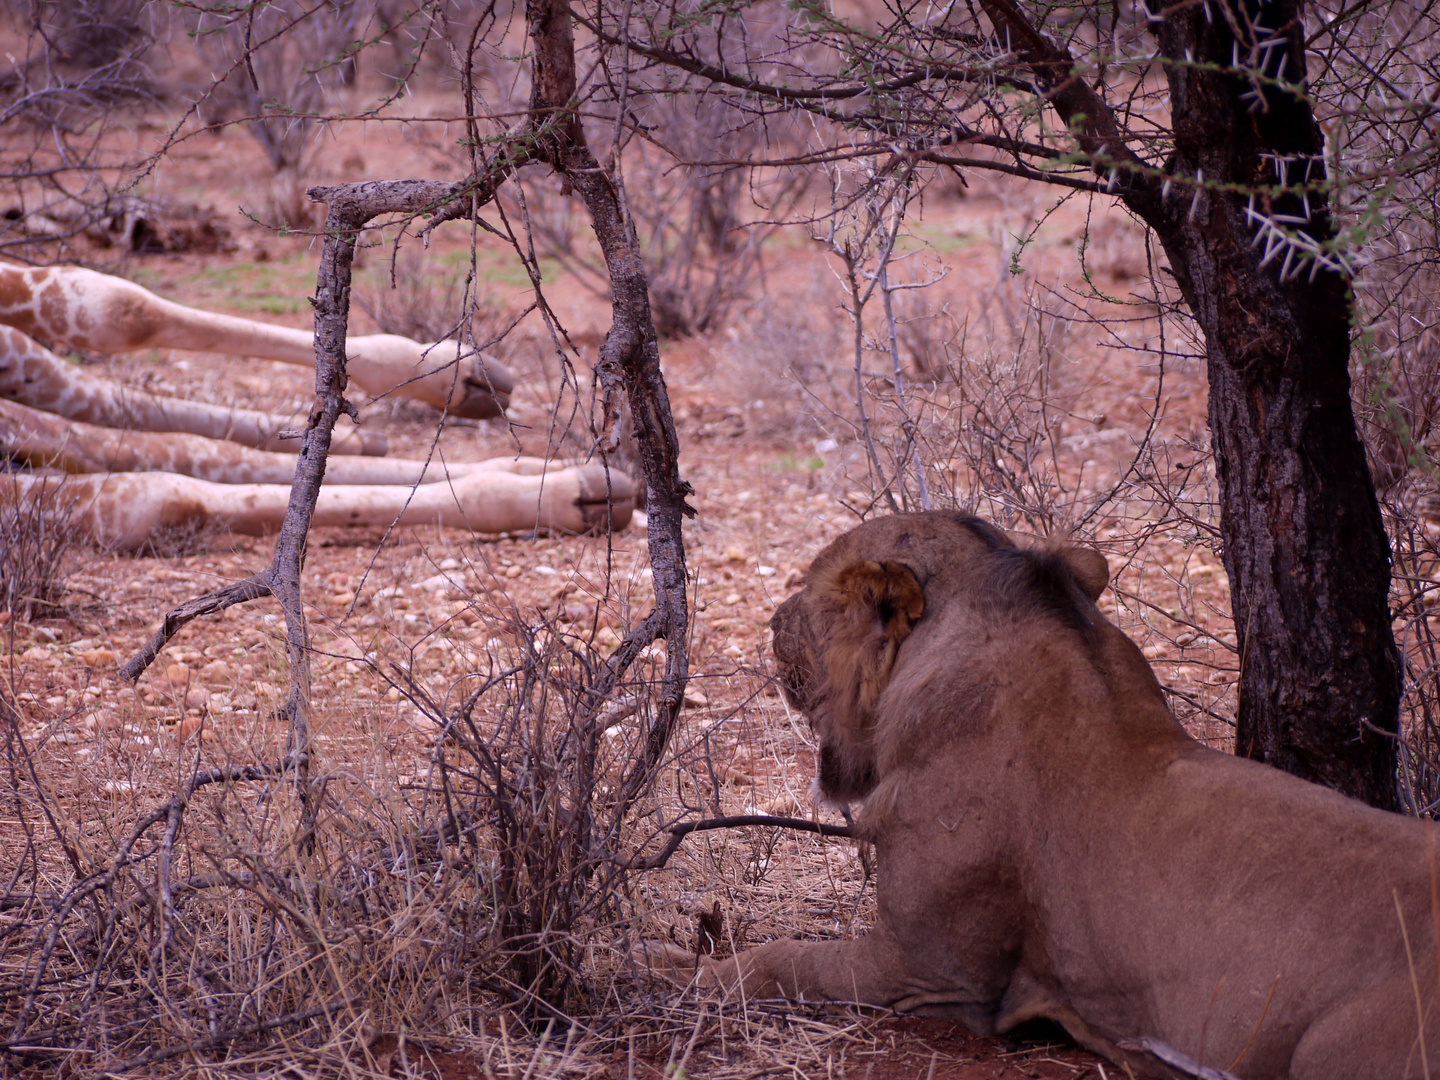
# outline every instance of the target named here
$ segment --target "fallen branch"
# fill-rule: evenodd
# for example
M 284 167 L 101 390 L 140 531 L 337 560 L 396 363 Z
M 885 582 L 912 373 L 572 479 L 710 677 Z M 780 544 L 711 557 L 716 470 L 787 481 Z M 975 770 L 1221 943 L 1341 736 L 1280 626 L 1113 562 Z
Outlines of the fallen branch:
M 359 997 L 350 997 L 293 1012 L 274 1018 L 169 1047 L 152 1050 L 120 1064 L 107 1071 L 113 1073 L 126 1072 L 188 1053 L 220 1046 L 240 1039 L 335 1013 L 360 1001 Z
M 161 626 L 138 652 L 119 669 L 120 676 L 133 684 L 158 656 L 161 650 L 176 633 L 195 618 L 220 611 L 232 606 L 272 594 L 268 570 L 186 602 L 166 614 Z
M 620 865 L 629 870 L 650 870 L 664 867 L 686 837 L 696 832 L 725 828 L 758 827 L 782 828 L 809 832 L 828 837 L 852 838 L 855 832 L 848 826 L 831 825 L 798 818 L 763 815 L 732 815 L 677 824 L 669 828 L 670 837 L 665 846 L 655 855 L 626 860 Z

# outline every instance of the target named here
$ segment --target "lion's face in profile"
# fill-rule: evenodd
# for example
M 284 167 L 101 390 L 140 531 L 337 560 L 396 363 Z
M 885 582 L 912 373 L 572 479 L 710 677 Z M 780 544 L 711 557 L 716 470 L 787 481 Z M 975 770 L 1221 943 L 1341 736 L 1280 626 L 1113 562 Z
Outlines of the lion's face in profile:
M 1060 544 L 1022 548 L 1001 531 L 975 517 L 939 512 L 873 520 L 846 534 L 824 549 L 811 564 L 804 589 L 784 602 L 770 619 L 780 682 L 789 702 L 806 715 L 819 741 L 816 786 L 823 797 L 839 805 L 865 797 L 879 781 L 876 735 L 877 706 L 903 650 L 920 651 L 912 637 L 932 612 L 943 611 L 953 629 L 946 640 L 954 644 L 953 624 L 969 610 L 991 622 L 1007 612 L 1019 617 L 1048 611 L 1083 632 L 1094 618 L 1094 602 L 1109 580 L 1105 559 L 1095 551 Z M 907 656 L 907 670 L 917 678 L 916 666 L 956 664 L 955 651 L 930 649 L 923 655 Z

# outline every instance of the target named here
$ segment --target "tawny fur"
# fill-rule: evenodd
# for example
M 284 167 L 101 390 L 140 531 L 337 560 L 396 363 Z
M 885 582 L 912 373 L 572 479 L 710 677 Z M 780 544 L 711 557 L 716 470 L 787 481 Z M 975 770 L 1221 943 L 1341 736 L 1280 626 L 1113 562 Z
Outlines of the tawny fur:
M 1413 1080 L 1440 1069 L 1437 855 L 1430 825 L 1378 811 L 1259 764 L 1208 749 L 1183 732 L 1142 654 L 1093 604 L 1106 582 L 1102 556 L 1061 545 L 1026 553 L 994 528 L 959 515 L 936 513 L 874 520 L 841 537 L 816 557 L 804 590 L 781 605 L 772 621 L 782 685 L 808 716 L 825 755 L 850 763 L 836 775 L 851 788 L 826 794 L 865 799 L 857 825 L 877 853 L 877 925 L 861 939 L 771 943 L 724 961 L 703 961 L 702 982 L 747 995 L 859 1001 L 958 1020 L 980 1033 L 998 1033 L 1037 1017 L 1060 1023 L 1083 1045 L 1143 1075 L 1177 1075 L 1135 1040 L 1156 1040 L 1196 1061 L 1256 1080 Z M 645 957 L 684 964 L 662 946 Z M 911 621 L 916 588 L 924 611 Z

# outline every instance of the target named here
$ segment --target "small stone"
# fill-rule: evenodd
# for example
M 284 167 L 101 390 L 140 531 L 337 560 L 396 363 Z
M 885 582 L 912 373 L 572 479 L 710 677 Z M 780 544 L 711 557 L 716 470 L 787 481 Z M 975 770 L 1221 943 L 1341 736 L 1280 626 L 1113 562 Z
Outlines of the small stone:
M 738 659 L 744 656 L 744 650 L 737 644 L 730 644 L 724 649 L 722 654 L 727 658 Z
M 210 695 L 208 690 L 201 686 L 192 686 L 185 694 L 185 708 L 190 709 L 203 709 L 208 703 Z
M 705 708 L 709 706 L 709 700 L 707 695 L 701 690 L 687 686 L 683 698 L 684 705 L 695 708 Z
M 520 577 L 523 572 L 523 568 L 518 565 L 513 565 L 505 569 L 504 573 L 504 577 L 512 580 Z
M 777 572 L 777 568 L 767 565 L 761 564 L 756 567 L 757 576 L 767 578 L 775 576 Z
M 729 593 L 724 599 L 724 603 L 729 606 L 737 605 L 741 600 L 740 594 L 736 593 Z
M 422 715 L 415 715 L 405 722 L 418 734 L 425 746 L 434 746 L 441 738 L 445 730 L 444 726 L 430 717 Z
M 104 648 L 93 648 L 80 653 L 79 657 L 84 665 L 90 667 L 100 667 L 113 668 L 118 666 L 118 657 L 112 650 Z
M 743 562 L 747 559 L 745 553 L 739 547 L 731 546 L 725 550 L 724 556 L 726 561 L 735 562 Z
M 178 733 L 182 741 L 188 740 L 203 729 L 205 722 L 204 716 L 188 716 L 179 724 Z
M 189 668 L 183 664 L 172 664 L 167 666 L 165 674 L 167 680 L 172 687 L 184 687 L 189 679 L 190 672 Z

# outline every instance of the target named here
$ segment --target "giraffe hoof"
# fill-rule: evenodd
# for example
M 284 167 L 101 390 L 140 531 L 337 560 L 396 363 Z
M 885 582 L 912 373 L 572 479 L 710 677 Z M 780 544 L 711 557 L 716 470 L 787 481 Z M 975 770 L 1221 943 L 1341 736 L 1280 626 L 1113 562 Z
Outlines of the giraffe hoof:
M 330 453 L 334 455 L 385 456 L 388 452 L 388 440 L 384 434 L 347 425 L 335 429 L 332 434 Z M 260 448 L 293 452 L 298 448 L 296 443 L 291 441 L 284 443 L 267 442 Z
M 376 432 L 358 432 L 361 456 L 371 456 L 382 457 L 388 455 L 388 440 L 384 434 Z
M 580 467 L 579 496 L 575 502 L 583 524 L 580 532 L 600 534 L 622 530 L 629 525 L 635 506 L 635 485 L 629 476 L 617 470 L 610 469 L 607 492 L 606 470 L 602 466 L 589 465 Z
M 480 354 L 467 360 L 468 369 L 456 389 L 448 409 L 450 415 L 470 419 L 490 419 L 502 416 L 509 404 L 514 385 L 513 377 L 506 367 L 494 358 Z

